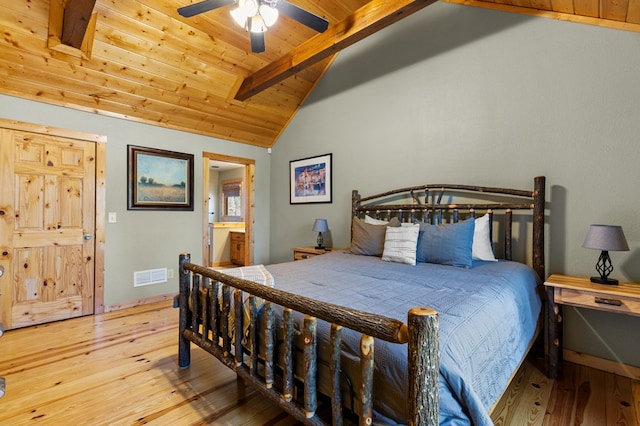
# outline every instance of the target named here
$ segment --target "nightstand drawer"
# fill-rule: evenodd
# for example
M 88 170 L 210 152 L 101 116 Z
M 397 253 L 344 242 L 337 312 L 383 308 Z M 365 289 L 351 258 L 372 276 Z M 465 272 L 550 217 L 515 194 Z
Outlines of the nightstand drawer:
M 294 251 L 294 260 L 302 260 L 311 258 L 316 256 L 317 254 L 310 253 L 304 252 Z
M 640 300 L 631 299 L 610 294 L 601 294 L 564 288 L 555 288 L 555 293 L 554 295 L 556 303 L 578 306 L 612 312 L 623 313 L 634 315 L 640 315 Z
M 327 248 L 317 249 L 314 247 L 295 247 L 297 248 L 292 248 L 294 260 L 300 260 L 309 259 L 316 256 L 325 254 L 338 249 L 331 248 Z

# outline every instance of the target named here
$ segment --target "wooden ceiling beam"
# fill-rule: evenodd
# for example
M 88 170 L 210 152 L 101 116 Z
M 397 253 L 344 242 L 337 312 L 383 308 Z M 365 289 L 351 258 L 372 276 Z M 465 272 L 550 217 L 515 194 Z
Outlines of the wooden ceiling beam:
M 67 0 L 64 9 L 64 14 L 61 41 L 65 45 L 80 49 L 91 19 L 96 0 Z
M 295 48 L 287 54 L 251 75 L 245 78 L 234 99 L 243 101 L 297 73 L 301 70 L 339 52 L 343 49 L 414 13 L 435 2 L 437 0 L 372 0 L 339 23 L 330 27 L 323 33 L 317 35 Z

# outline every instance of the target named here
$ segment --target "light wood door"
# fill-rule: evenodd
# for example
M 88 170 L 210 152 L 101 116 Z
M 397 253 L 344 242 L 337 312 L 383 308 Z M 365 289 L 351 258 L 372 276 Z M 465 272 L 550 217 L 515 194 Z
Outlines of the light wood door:
M 91 314 L 94 308 L 94 287 L 96 147 L 94 143 L 57 136 L 0 128 L 0 172 L 2 183 L 0 191 L 0 264 L 5 270 L 0 279 L 0 319 L 7 328 L 15 328 Z

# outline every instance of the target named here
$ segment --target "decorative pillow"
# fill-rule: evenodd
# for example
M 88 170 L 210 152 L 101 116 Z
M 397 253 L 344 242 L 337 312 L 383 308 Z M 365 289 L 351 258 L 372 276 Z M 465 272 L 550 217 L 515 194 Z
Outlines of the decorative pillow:
M 384 244 L 384 248 L 382 258 L 383 261 L 388 261 L 408 264 L 412 265 L 416 265 L 416 251 L 420 225 L 418 224 L 407 224 L 403 223 L 401 227 L 387 227 Z
M 379 225 L 386 225 L 390 222 L 387 221 L 376 219 L 368 215 L 365 215 L 364 222 L 368 224 Z
M 486 214 L 481 217 L 475 219 L 475 225 L 472 248 L 472 256 L 473 260 L 493 261 L 497 261 L 494 254 L 491 241 L 490 228 L 490 218 L 489 214 Z
M 472 265 L 472 247 L 475 224 L 475 219 L 468 219 L 457 223 L 434 225 L 425 224 L 421 226 L 425 229 L 420 234 L 417 246 L 417 262 L 422 262 L 442 264 L 470 268 Z
M 368 224 L 357 218 L 353 218 L 352 223 L 352 238 L 350 251 L 354 254 L 360 255 L 377 256 L 381 256 L 383 252 L 387 225 L 378 225 Z M 388 226 L 395 227 L 399 226 L 399 221 L 396 217 L 390 221 Z

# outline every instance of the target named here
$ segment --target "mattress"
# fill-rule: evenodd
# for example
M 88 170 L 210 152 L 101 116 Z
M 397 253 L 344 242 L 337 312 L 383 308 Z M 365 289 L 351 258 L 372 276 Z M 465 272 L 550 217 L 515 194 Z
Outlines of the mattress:
M 334 304 L 387 316 L 406 322 L 408 309 L 418 306 L 430 307 L 439 312 L 440 358 L 440 423 L 448 425 L 492 425 L 488 412 L 504 391 L 511 376 L 523 358 L 535 334 L 542 304 L 536 290 L 539 283 L 538 275 L 526 265 L 509 261 L 488 262 L 476 261 L 470 269 L 427 263 L 410 265 L 383 261 L 377 257 L 355 255 L 339 250 L 306 260 L 269 265 L 267 269 L 275 279 L 275 288 Z M 407 362 L 407 346 L 375 340 L 374 408 L 378 424 L 403 424 L 406 418 Z M 342 336 L 342 369 L 357 384 L 360 334 L 351 331 Z M 319 341 L 328 341 L 329 325 L 318 321 Z M 322 391 L 322 378 L 318 377 L 319 385 Z

